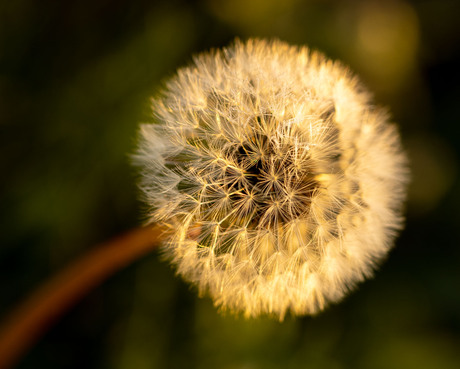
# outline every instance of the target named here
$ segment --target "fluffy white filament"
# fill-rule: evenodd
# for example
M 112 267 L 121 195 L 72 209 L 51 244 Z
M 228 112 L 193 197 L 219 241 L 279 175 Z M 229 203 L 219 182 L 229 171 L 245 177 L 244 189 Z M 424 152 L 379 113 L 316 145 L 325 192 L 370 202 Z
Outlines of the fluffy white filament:
M 173 231 L 164 249 L 180 275 L 197 285 L 201 293 L 208 292 L 218 306 L 250 316 L 268 313 L 283 319 L 287 311 L 297 314 L 315 314 L 331 302 L 337 301 L 358 282 L 369 276 L 391 247 L 395 236 L 402 225 L 401 208 L 408 176 L 405 156 L 402 151 L 396 128 L 388 123 L 386 114 L 371 105 L 369 95 L 354 77 L 341 65 L 303 47 L 293 47 L 279 41 L 251 40 L 245 43 L 237 42 L 224 50 L 198 55 L 191 66 L 181 69 L 168 83 L 163 95 L 153 102 L 157 123 L 142 125 L 136 160 L 142 169 L 141 186 L 150 209 L 150 221 L 167 223 Z

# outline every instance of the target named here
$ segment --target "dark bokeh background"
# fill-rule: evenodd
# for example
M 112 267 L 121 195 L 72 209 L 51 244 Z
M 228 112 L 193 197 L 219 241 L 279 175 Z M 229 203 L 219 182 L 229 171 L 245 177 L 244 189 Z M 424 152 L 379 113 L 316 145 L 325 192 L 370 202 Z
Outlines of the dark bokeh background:
M 200 299 L 155 253 L 135 263 L 92 292 L 55 325 L 23 359 L 17 368 L 103 368 L 126 369 L 163 368 L 328 368 L 459 369 L 460 365 L 460 198 L 459 185 L 460 115 L 460 2 L 449 0 L 417 1 L 308 1 L 296 0 L 120 1 L 98 0 L 63 1 L 6 0 L 0 1 L 0 245 L 0 316 L 4 316 L 12 307 L 47 277 L 96 244 L 142 223 L 142 205 L 137 201 L 136 174 L 129 164 L 129 155 L 134 149 L 138 122 L 150 121 L 149 97 L 157 92 L 165 78 L 189 61 L 194 53 L 228 44 L 236 37 L 276 37 L 294 44 L 306 44 L 348 64 L 375 93 L 377 103 L 388 106 L 399 126 L 412 163 L 413 179 L 407 213 L 407 226 L 382 269 L 340 304 L 332 307 L 317 317 L 288 318 L 282 323 L 268 319 L 250 320 L 217 314 L 209 298 Z

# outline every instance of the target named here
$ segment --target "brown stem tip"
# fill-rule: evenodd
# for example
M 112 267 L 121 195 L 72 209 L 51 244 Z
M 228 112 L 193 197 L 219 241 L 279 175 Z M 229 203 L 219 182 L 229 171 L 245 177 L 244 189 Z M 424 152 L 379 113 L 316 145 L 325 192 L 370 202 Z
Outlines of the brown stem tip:
M 90 291 L 101 283 L 112 274 L 128 265 L 154 249 L 163 238 L 164 230 L 157 226 L 136 229 L 94 248 L 77 260 L 52 277 L 34 292 L 13 311 L 6 319 L 0 329 L 0 369 L 11 368 L 19 359 L 47 330 L 53 324 L 72 306 Z

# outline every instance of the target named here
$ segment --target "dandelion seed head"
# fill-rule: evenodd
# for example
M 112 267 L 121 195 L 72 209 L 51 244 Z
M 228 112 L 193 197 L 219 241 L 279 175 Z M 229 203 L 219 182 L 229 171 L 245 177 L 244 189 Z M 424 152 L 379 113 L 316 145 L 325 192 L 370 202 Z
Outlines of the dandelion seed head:
M 157 124 L 141 125 L 139 146 L 135 159 L 142 171 L 141 187 L 150 210 L 149 221 L 167 224 L 173 230 L 163 249 L 181 275 L 197 286 L 202 294 L 208 293 L 220 307 L 251 317 L 270 313 L 282 319 L 288 311 L 300 315 L 317 313 L 330 303 L 338 301 L 359 282 L 370 276 L 378 263 L 385 257 L 402 225 L 401 206 L 404 200 L 408 174 L 406 157 L 402 151 L 397 130 L 389 123 L 385 112 L 373 106 L 369 94 L 345 67 L 303 47 L 293 47 L 279 41 L 250 40 L 244 43 L 238 41 L 226 49 L 198 55 L 191 66 L 182 69 L 169 81 L 163 94 L 152 102 Z

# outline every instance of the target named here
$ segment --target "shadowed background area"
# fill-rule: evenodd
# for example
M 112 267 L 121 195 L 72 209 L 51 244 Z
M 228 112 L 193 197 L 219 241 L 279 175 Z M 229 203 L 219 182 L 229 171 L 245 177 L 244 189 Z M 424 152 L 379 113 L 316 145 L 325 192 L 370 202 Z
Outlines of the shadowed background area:
M 43 280 L 98 243 L 142 223 L 143 208 L 138 199 L 135 170 L 130 165 L 129 153 L 134 152 L 138 123 L 152 120 L 148 98 L 158 92 L 164 81 L 197 52 L 227 45 L 236 37 L 275 37 L 293 44 L 305 44 L 349 65 L 375 95 L 377 103 L 388 107 L 399 126 L 410 159 L 413 173 L 407 212 L 407 226 L 375 278 L 362 284 L 355 293 L 316 317 L 288 318 L 282 323 L 266 318 L 252 320 L 217 314 L 209 298 L 199 298 L 155 252 L 122 271 L 87 296 L 58 322 L 19 363 L 18 368 L 233 368 L 351 368 L 452 369 L 460 367 L 460 235 L 460 194 L 459 175 L 460 125 L 457 106 L 460 99 L 460 3 L 454 0 L 422 1 L 304 1 L 300 0 L 144 1 L 46 1 L 20 0 L 0 3 L 0 197 L 1 205 L 0 218 L 0 317 L 5 315 Z

